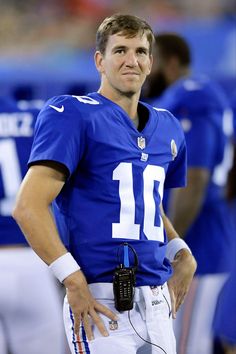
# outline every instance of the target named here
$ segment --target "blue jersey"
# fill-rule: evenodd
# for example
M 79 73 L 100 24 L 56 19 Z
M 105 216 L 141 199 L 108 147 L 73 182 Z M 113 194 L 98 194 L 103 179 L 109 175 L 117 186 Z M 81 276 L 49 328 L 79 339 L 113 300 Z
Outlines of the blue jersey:
M 35 137 L 29 162 L 30 165 L 45 160 L 57 161 L 67 167 L 69 177 L 54 203 L 54 213 L 60 235 L 65 245 L 81 267 L 89 283 L 100 282 L 112 282 L 112 276 L 116 266 L 123 260 L 116 257 L 122 242 L 128 242 L 136 250 L 139 260 L 139 266 L 137 274 L 137 285 L 160 285 L 168 279 L 172 272 L 170 264 L 165 257 L 167 242 L 159 209 L 164 186 L 175 187 L 184 185 L 186 168 L 184 135 L 178 121 L 168 111 L 159 111 L 144 103 L 139 103 L 149 116 L 146 125 L 142 132 L 138 131 L 131 120 L 122 108 L 108 99 L 97 93 L 93 93 L 88 96 L 60 96 L 50 100 L 40 114 L 36 124 Z
M 202 274 L 228 271 L 230 267 L 230 260 L 228 256 L 228 251 L 232 242 L 232 228 L 228 219 L 229 211 L 225 200 L 224 193 L 228 170 L 232 161 L 232 147 L 230 141 L 230 137 L 232 133 L 232 113 L 223 92 L 216 84 L 205 78 L 189 78 L 187 79 L 181 79 L 167 89 L 159 100 L 153 103 L 159 107 L 165 108 L 171 111 L 180 121 L 184 130 L 185 134 L 188 156 L 188 167 L 197 167 L 209 169 L 210 175 L 210 181 L 205 195 L 204 202 L 198 217 L 187 232 L 185 239 L 196 258 L 198 263 L 197 273 Z
M 229 252 L 228 257 L 232 259 L 233 261 L 231 272 L 230 276 L 223 287 L 221 292 L 219 296 L 217 306 L 213 323 L 213 330 L 216 337 L 222 338 L 226 341 L 236 346 L 236 298 L 235 294 L 236 284 L 236 227 L 233 232 L 234 242 L 234 248 Z M 236 226 L 236 201 L 235 199 L 231 206 L 234 220 Z
M 11 216 L 12 209 L 14 201 L 23 177 L 27 170 L 27 164 L 33 139 L 33 130 L 36 118 L 37 110 L 24 111 L 20 110 L 14 101 L 4 98 L 0 98 L 0 245 L 22 244 L 26 244 L 26 241 L 18 226 Z
M 235 294 L 236 284 L 236 195 L 234 199 L 230 204 L 232 216 L 234 224 L 234 230 L 233 234 L 234 240 L 234 246 L 227 256 L 234 260 L 232 266 L 230 276 L 223 288 L 219 297 L 215 316 L 214 320 L 213 325 L 215 336 L 220 338 L 224 338 L 225 342 L 228 342 L 236 346 L 236 298 Z M 234 142 L 236 145 L 236 96 L 235 94 L 231 102 L 234 113 Z

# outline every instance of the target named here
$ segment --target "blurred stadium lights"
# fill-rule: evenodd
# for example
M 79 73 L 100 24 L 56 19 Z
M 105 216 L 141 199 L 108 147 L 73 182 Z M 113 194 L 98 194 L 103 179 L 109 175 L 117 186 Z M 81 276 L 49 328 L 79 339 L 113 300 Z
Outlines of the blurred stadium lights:
M 212 76 L 225 84 L 229 89 L 236 80 L 236 12 L 233 0 L 172 0 L 151 0 L 147 1 L 127 0 L 112 1 L 104 0 L 51 0 L 44 2 L 33 0 L 22 2 L 11 0 L 1 0 L 0 9 L 0 48 L 1 52 L 0 61 L 0 73 L 1 77 L 0 86 L 1 94 L 16 94 L 22 98 L 32 97 L 45 99 L 51 96 L 74 90 L 79 93 L 83 94 L 96 88 L 99 78 L 93 63 L 94 39 L 97 25 L 101 18 L 114 12 L 131 13 L 141 16 L 151 23 L 156 32 L 167 31 L 175 31 L 185 36 L 191 46 L 193 55 L 193 72 L 197 74 L 201 72 Z

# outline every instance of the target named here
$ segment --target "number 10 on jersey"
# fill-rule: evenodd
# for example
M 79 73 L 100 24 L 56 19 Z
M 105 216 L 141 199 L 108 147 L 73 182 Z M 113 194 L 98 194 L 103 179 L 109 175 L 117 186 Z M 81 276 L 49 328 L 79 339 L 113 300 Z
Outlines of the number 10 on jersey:
M 134 195 L 133 172 L 133 168 L 132 163 L 127 163 L 121 162 L 113 172 L 113 180 L 118 180 L 119 182 L 120 212 L 120 223 L 112 223 L 112 238 L 124 238 L 136 240 L 140 238 L 140 225 L 135 223 L 135 200 Z M 164 235 L 162 218 L 159 215 L 160 225 L 155 227 L 154 221 L 155 223 L 156 208 L 160 208 L 155 202 L 153 193 L 154 191 L 154 183 L 155 181 L 159 182 L 158 191 L 161 202 L 163 195 L 163 189 L 165 177 L 165 172 L 163 167 L 152 165 L 147 165 L 143 172 L 143 185 L 144 215 L 143 232 L 149 240 L 154 240 L 164 242 Z

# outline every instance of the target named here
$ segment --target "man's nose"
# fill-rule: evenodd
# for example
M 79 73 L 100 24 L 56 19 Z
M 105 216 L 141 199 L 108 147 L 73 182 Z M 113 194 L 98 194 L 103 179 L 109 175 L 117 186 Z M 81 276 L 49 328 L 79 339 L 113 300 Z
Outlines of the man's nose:
M 132 67 L 137 66 L 138 62 L 136 53 L 130 51 L 130 52 L 127 53 L 126 58 L 126 62 L 125 60 L 126 65 Z

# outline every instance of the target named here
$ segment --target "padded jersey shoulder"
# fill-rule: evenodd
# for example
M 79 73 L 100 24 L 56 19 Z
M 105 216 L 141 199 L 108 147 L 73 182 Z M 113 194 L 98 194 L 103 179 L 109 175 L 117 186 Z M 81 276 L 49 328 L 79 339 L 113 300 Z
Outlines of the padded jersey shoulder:
M 96 117 L 100 110 L 104 108 L 104 103 L 106 106 L 106 102 L 99 100 L 93 98 L 89 96 L 82 96 L 64 95 L 56 96 L 48 100 L 41 111 L 40 114 L 41 117 L 46 115 L 50 119 L 63 119 L 67 120 L 72 123 L 80 122 L 80 123 L 89 121 Z
M 101 104 L 99 101 L 92 98 L 88 96 L 82 96 L 66 95 L 63 95 L 59 96 L 55 96 L 48 100 L 45 105 L 43 109 L 52 109 L 57 112 L 60 113 L 66 113 L 71 111 L 74 110 L 79 112 L 88 111 L 98 105 Z
M 229 106 L 227 99 L 223 91 L 220 86 L 216 83 L 206 78 L 191 78 L 191 77 L 177 82 L 172 88 L 170 92 L 175 98 L 175 99 L 180 105 L 185 106 L 190 109 L 195 111 L 223 110 Z
M 55 96 L 51 98 L 46 102 L 39 115 L 37 121 L 37 127 L 49 125 L 55 129 L 74 129 L 86 127 L 86 123 L 92 119 L 98 114 L 99 108 L 97 108 L 103 105 L 98 101 L 88 96 L 61 95 L 59 96 Z
M 181 125 L 179 121 L 169 110 L 152 106 L 151 107 L 154 112 L 154 113 L 158 118 L 161 124 L 167 125 L 170 129 L 178 131 L 182 136 L 183 134 L 183 130 Z

